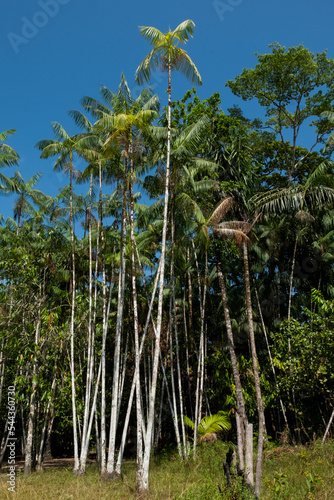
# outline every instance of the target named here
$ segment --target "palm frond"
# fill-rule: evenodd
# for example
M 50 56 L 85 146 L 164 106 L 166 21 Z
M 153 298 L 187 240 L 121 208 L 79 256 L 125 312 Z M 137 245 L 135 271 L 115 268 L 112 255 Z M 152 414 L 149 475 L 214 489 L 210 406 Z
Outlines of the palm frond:
M 222 200 L 215 209 L 208 220 L 207 224 L 210 225 L 216 226 L 219 222 L 226 214 L 231 208 L 233 205 L 234 201 L 233 197 L 229 197 Z
M 165 36 L 162 32 L 157 29 L 153 27 L 145 26 L 139 26 L 139 29 L 141 36 L 147 40 L 152 45 L 156 47 L 157 46 L 161 44 L 165 41 Z
M 89 131 L 91 130 L 93 126 L 86 116 L 80 111 L 76 110 L 70 110 L 69 112 L 68 110 L 68 115 L 72 118 L 77 126 L 82 129 Z
M 226 238 L 234 240 L 239 247 L 245 240 L 247 243 L 250 241 L 246 234 L 241 230 L 239 229 L 223 228 L 215 227 L 213 230 L 215 236 L 219 238 Z
M 137 67 L 135 81 L 140 85 L 142 85 L 150 80 L 151 74 L 153 69 L 159 67 L 161 58 L 161 53 L 154 48 L 144 59 L 141 64 Z
M 191 37 L 193 37 L 194 30 L 195 26 L 195 24 L 192 20 L 188 19 L 179 24 L 172 33 L 172 36 L 178 40 L 181 44 L 185 44 L 189 39 Z
M 200 86 L 202 85 L 202 81 L 201 77 L 197 68 L 191 59 L 186 52 L 181 49 L 177 48 L 176 53 L 173 60 L 175 69 L 179 71 L 189 80 L 194 84 Z
M 205 434 L 212 433 L 216 433 L 222 431 L 226 431 L 230 429 L 231 425 L 230 420 L 226 412 L 220 412 L 216 414 L 204 417 L 201 421 L 198 428 L 198 432 L 200 436 L 204 436 Z
M 194 424 L 190 418 L 186 416 L 182 417 L 184 418 L 184 423 L 193 430 L 194 430 L 195 425 Z

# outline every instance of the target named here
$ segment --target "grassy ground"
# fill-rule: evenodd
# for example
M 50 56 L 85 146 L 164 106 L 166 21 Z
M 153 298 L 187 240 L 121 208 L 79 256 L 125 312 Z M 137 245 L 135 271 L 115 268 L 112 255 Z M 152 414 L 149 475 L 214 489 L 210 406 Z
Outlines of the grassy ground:
M 265 453 L 262 494 L 260 498 L 264 500 L 275 499 L 297 500 L 314 499 L 330 500 L 334 499 L 334 441 L 322 446 L 318 442 L 308 447 L 267 448 Z M 175 455 L 167 453 L 152 460 L 150 479 L 150 499 L 216 500 L 249 500 L 253 497 L 246 491 L 241 491 L 241 485 L 236 481 L 232 489 L 226 490 L 222 464 L 226 449 L 223 443 L 218 443 L 200 449 L 198 459 L 195 464 L 191 459 L 188 463 L 181 463 Z M 102 482 L 95 466 L 90 466 L 84 478 L 74 477 L 70 469 L 56 469 L 41 473 L 34 473 L 26 479 L 19 473 L 16 480 L 16 495 L 8 490 L 7 478 L 5 474 L 0 474 L 0 499 L 13 499 L 13 495 L 21 500 L 129 500 L 134 499 L 135 471 L 135 462 L 126 462 L 123 468 L 123 476 L 120 481 Z

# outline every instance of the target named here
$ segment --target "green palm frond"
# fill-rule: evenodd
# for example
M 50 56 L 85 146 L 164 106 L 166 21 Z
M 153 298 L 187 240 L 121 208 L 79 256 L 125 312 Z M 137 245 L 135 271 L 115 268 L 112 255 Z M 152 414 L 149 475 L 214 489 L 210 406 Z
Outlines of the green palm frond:
M 150 80 L 152 71 L 160 65 L 161 57 L 160 51 L 153 49 L 144 59 L 141 64 L 137 67 L 135 81 L 140 85 L 142 85 Z
M 139 26 L 139 29 L 141 36 L 151 43 L 151 45 L 156 46 L 163 43 L 165 39 L 165 35 L 157 29 L 153 27 L 145 26 Z
M 215 433 L 229 430 L 231 426 L 230 420 L 226 412 L 218 412 L 217 414 L 209 416 L 203 417 L 198 427 L 198 432 L 200 436 L 204 436 L 206 434 L 211 433 Z
M 80 103 L 85 109 L 91 113 L 93 117 L 97 118 L 101 118 L 101 113 L 110 113 L 110 109 L 105 105 L 97 100 L 88 96 L 84 96 L 80 101 Z
M 52 128 L 56 138 L 60 141 L 69 141 L 71 140 L 70 137 L 62 126 L 59 122 L 52 122 Z
M 189 126 L 183 131 L 174 143 L 173 148 L 172 155 L 175 156 L 182 154 L 193 155 L 198 151 L 198 148 L 202 142 L 203 138 L 203 134 L 204 130 L 209 126 L 209 120 L 204 114 L 196 123 Z
M 182 417 L 184 418 L 184 423 L 188 426 L 189 426 L 193 431 L 195 426 L 194 424 L 190 418 L 186 416 Z
M 218 413 L 213 415 L 207 416 L 202 418 L 200 423 L 198 427 L 198 433 L 199 437 L 204 436 L 209 433 L 216 433 L 229 430 L 231 427 L 231 423 L 227 412 L 219 411 Z M 194 431 L 195 426 L 194 423 L 191 419 L 184 415 L 184 423 Z
M 250 204 L 266 214 L 269 213 L 277 213 L 287 211 L 296 211 L 301 209 L 303 204 L 304 198 L 303 188 L 300 186 L 296 186 L 283 189 L 274 189 L 269 192 L 257 194 L 250 200 Z
M 334 163 L 331 161 L 322 161 L 313 172 L 309 175 L 305 184 L 306 190 L 308 187 L 323 186 L 330 187 L 334 187 L 333 175 L 334 169 Z
M 139 96 L 136 100 L 135 103 L 135 107 L 136 109 L 149 110 L 153 110 L 157 112 L 158 113 L 160 109 L 160 102 L 159 98 L 155 93 L 153 96 L 149 87 L 145 87 L 141 92 Z
M 188 19 L 188 20 L 184 21 L 179 25 L 177 27 L 172 33 L 173 37 L 177 38 L 177 39 L 181 44 L 185 44 L 189 39 L 191 37 L 193 37 L 194 30 L 195 26 L 195 24 L 192 20 Z
M 8 166 L 13 166 L 18 164 L 19 156 L 14 149 L 6 144 L 2 143 L 0 143 L 0 168 Z M 16 129 L 11 129 L 0 133 L 0 141 L 6 141 L 9 136 L 15 133 Z
M 174 63 L 174 68 L 179 71 L 190 81 L 194 84 L 200 86 L 202 85 L 202 81 L 201 77 L 197 68 L 189 56 L 183 50 L 178 48 L 175 53 L 173 61 Z
M 176 196 L 176 203 L 182 213 L 183 212 L 188 213 L 188 216 L 194 216 L 197 223 L 200 224 L 205 224 L 206 220 L 200 207 L 187 193 L 183 192 Z
M 114 92 L 113 92 L 107 87 L 103 85 L 101 86 L 100 87 L 99 92 L 103 99 L 107 107 L 112 108 L 113 103 L 116 97 Z M 100 105 L 104 108 L 106 107 L 104 105 Z M 91 101 L 90 105 L 93 104 Z
M 93 126 L 86 116 L 80 111 L 76 110 L 70 110 L 69 112 L 68 110 L 68 115 L 73 119 L 75 123 L 78 127 L 87 131 L 91 130 Z
M 0 134 L 0 141 L 6 141 L 9 136 L 14 134 L 16 131 L 16 129 L 10 129 L 1 133 Z

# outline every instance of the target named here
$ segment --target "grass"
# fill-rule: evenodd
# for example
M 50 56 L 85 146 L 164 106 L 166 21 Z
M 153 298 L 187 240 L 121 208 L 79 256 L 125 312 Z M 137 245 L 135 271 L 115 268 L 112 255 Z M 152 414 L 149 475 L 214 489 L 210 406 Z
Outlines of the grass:
M 332 441 L 322 446 L 319 442 L 306 447 L 290 447 L 271 451 L 266 453 L 265 466 L 264 471 L 263 494 L 261 498 L 265 500 L 277 499 L 296 500 L 312 499 L 330 500 L 334 499 L 334 442 Z
M 272 446 L 265 450 L 262 493 L 261 500 L 283 499 L 290 500 L 310 500 L 317 499 L 328 500 L 334 498 L 334 442 L 332 441 L 322 446 L 317 442 L 307 447 L 292 447 L 276 448 Z M 197 462 L 190 460 L 183 464 L 175 454 L 167 452 L 152 459 L 150 478 L 150 499 L 201 500 L 250 500 L 252 497 L 248 491 L 242 490 L 240 482 L 236 481 L 232 489 L 227 490 L 221 461 L 225 458 L 226 445 L 220 441 L 213 445 L 200 447 Z M 6 474 L 0 474 L 0 499 L 12 500 L 14 494 L 18 499 L 31 500 L 92 500 L 96 498 L 103 500 L 131 500 L 135 498 L 135 462 L 124 462 L 122 479 L 117 481 L 102 482 L 95 466 L 88 466 L 86 477 L 75 477 L 70 469 L 55 469 L 40 473 L 33 473 L 29 478 L 24 478 L 21 473 L 17 473 L 16 486 L 16 495 L 8 490 L 7 478 Z

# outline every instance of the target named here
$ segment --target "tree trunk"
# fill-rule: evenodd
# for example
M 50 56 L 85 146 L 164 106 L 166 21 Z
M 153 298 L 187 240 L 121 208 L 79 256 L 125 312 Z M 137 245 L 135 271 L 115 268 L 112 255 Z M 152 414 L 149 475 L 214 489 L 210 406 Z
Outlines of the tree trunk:
M 265 422 L 262 396 L 261 392 L 259 370 L 256 349 L 253 321 L 251 295 L 248 258 L 247 242 L 243 241 L 244 259 L 245 285 L 247 313 L 249 328 L 249 332 L 251 348 L 253 366 L 254 380 L 257 404 L 258 416 L 259 421 L 258 438 L 257 458 L 256 469 L 255 492 L 256 496 L 260 496 L 262 469 L 262 464 L 263 446 Z
M 128 427 L 133 400 L 135 388 L 135 378 L 134 376 L 132 383 L 126 416 L 123 430 L 120 448 L 117 461 L 116 471 L 119 476 L 121 472 L 121 467 Z M 144 345 L 144 343 L 149 323 L 152 317 L 153 328 L 155 332 L 155 327 L 152 315 L 152 311 L 156 293 L 157 286 L 160 278 L 161 263 L 160 261 L 154 283 L 151 300 L 150 300 L 148 313 L 141 341 L 139 355 L 139 362 L 141 357 Z M 141 269 L 144 286 L 146 289 L 145 276 L 142 269 Z M 137 256 L 139 267 L 140 265 L 140 261 L 139 256 L 137 251 Z
M 133 307 L 134 323 L 135 349 L 135 372 L 134 376 L 136 389 L 136 406 L 137 428 L 137 460 L 136 483 L 136 490 L 140 493 L 141 489 L 143 458 L 142 418 L 141 392 L 140 377 L 140 359 L 139 336 L 138 306 L 137 301 L 136 276 L 135 253 L 134 215 L 133 179 L 134 174 L 133 167 L 133 162 L 131 158 L 130 167 L 130 220 L 131 242 L 131 260 Z
M 276 387 L 278 394 L 280 393 L 274 365 L 268 340 L 267 332 L 266 329 L 263 318 L 261 306 L 259 299 L 258 293 L 256 287 L 255 288 L 255 292 L 259 311 L 261 323 L 263 331 L 265 338 L 267 349 L 273 374 Z M 285 423 L 286 428 L 290 435 L 290 432 L 287 419 L 285 410 L 281 396 L 279 395 L 279 399 L 282 412 Z
M 245 451 L 245 479 L 248 484 L 253 487 L 254 485 L 254 481 L 253 458 L 253 424 L 247 422 L 246 428 Z
M 46 440 L 49 421 L 53 418 L 52 413 L 51 406 L 54 398 L 54 394 L 56 385 L 56 376 L 54 376 L 51 388 L 51 397 L 48 402 L 45 414 L 44 422 L 41 434 L 39 449 L 36 455 L 36 469 L 42 472 L 43 466 L 44 445 Z
M 127 193 L 126 186 L 126 171 L 124 175 L 122 217 L 121 232 L 122 230 L 121 241 L 121 253 L 119 279 L 117 315 L 115 339 L 114 358 L 113 381 L 111 412 L 110 423 L 109 446 L 108 459 L 106 477 L 113 477 L 115 469 L 115 453 L 116 431 L 117 422 L 118 418 L 119 404 L 118 396 L 119 392 L 120 358 L 121 336 L 123 316 L 125 280 L 125 261 L 126 239 L 126 197 Z
M 27 438 L 26 444 L 25 455 L 24 476 L 29 476 L 32 471 L 32 457 L 33 443 L 34 431 L 36 412 L 36 406 L 35 404 L 37 388 L 37 361 L 35 357 L 34 361 L 32 377 L 32 392 L 30 398 Z M 35 343 L 37 347 L 39 340 L 41 323 L 40 310 L 40 304 L 39 306 L 38 321 L 37 321 L 35 337 Z
M 195 248 L 194 241 L 192 240 L 195 258 L 198 277 L 198 284 L 200 300 L 200 313 L 201 321 L 200 342 L 198 354 L 198 364 L 197 375 L 196 396 L 195 411 L 194 432 L 194 443 L 193 454 L 194 460 L 196 456 L 198 432 L 198 427 L 200 423 L 201 419 L 202 405 L 203 383 L 204 371 L 204 327 L 205 311 L 206 295 L 207 267 L 207 258 L 206 256 L 205 277 L 205 281 L 203 289 L 203 297 L 202 297 L 199 268 L 198 261 Z
M 334 417 L 334 409 L 331 415 L 330 419 L 326 428 L 326 430 L 322 440 L 322 444 L 324 444 L 326 440 L 328 434 Z
M 91 173 L 90 182 L 89 198 L 88 221 L 89 247 L 89 301 L 88 324 L 88 336 L 87 359 L 87 364 L 86 387 L 85 397 L 83 426 L 81 447 L 80 464 L 80 474 L 84 474 L 86 469 L 85 443 L 87 439 L 87 432 L 91 395 L 91 391 L 93 379 L 94 353 L 94 334 L 95 330 L 92 326 L 92 226 L 92 222 L 91 211 L 92 207 L 91 202 L 92 195 L 93 177 Z
M 70 178 L 70 219 L 71 241 L 72 263 L 72 288 L 71 311 L 70 334 L 70 367 L 71 377 L 72 399 L 72 412 L 73 430 L 74 452 L 74 464 L 73 473 L 77 475 L 79 468 L 78 440 L 77 427 L 76 395 L 75 378 L 74 348 L 74 331 L 76 290 L 75 273 L 75 251 L 74 238 L 73 215 L 72 185 L 73 175 L 73 170 L 72 157 L 71 155 Z
M 161 267 L 159 287 L 158 304 L 157 325 L 154 352 L 151 389 L 150 393 L 149 410 L 149 416 L 146 430 L 142 480 L 140 487 L 142 493 L 147 494 L 149 487 L 149 470 L 152 442 L 152 438 L 154 418 L 154 412 L 159 361 L 160 353 L 160 341 L 162 325 L 162 311 L 163 297 L 164 281 L 165 259 L 167 234 L 168 212 L 169 187 L 170 179 L 170 148 L 171 126 L 171 65 L 169 62 L 168 67 L 168 119 L 167 142 L 166 180 L 165 189 L 164 205 L 163 228 L 162 232 L 161 255 L 160 259 L 161 263 Z
M 224 313 L 228 344 L 232 368 L 234 383 L 236 392 L 237 410 L 237 429 L 238 449 L 239 461 L 238 468 L 240 473 L 243 473 L 244 469 L 245 437 L 246 427 L 248 422 L 247 419 L 241 383 L 235 351 L 234 344 L 233 334 L 228 305 L 224 280 L 221 268 L 221 265 L 219 253 L 216 253 L 218 279 L 221 291 L 222 301 Z M 240 454 L 242 449 L 242 455 Z

